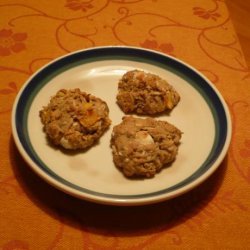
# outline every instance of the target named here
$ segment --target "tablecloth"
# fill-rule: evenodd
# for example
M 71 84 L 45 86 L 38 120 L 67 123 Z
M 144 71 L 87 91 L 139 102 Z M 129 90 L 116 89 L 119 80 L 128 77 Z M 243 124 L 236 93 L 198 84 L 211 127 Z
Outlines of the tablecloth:
M 0 141 L 1 145 L 0 156 L 0 249 L 6 250 L 17 249 L 173 249 L 250 249 L 250 119 L 250 101 L 249 69 L 246 64 L 225 3 L 221 0 L 183 0 L 179 1 L 165 0 L 58 0 L 54 1 L 14 0 L 0 0 Z M 18 91 L 28 78 L 38 69 L 55 58 L 76 50 L 105 45 L 130 45 L 157 50 L 183 60 L 196 68 L 210 79 L 220 91 L 228 104 L 232 118 L 233 130 L 232 139 L 228 154 L 216 172 L 205 182 L 190 192 L 171 200 L 152 205 L 133 207 L 115 207 L 96 204 L 74 198 L 57 190 L 46 183 L 33 173 L 19 154 L 12 137 L 11 128 L 11 109 Z

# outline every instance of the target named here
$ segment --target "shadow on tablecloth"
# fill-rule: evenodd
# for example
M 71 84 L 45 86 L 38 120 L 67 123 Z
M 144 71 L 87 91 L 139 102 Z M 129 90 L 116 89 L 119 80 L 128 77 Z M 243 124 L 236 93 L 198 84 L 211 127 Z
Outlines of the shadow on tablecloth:
M 121 207 L 102 205 L 80 200 L 70 196 L 56 189 L 45 182 L 32 171 L 20 155 L 16 147 L 12 138 L 10 139 L 10 157 L 15 177 L 24 193 L 33 203 L 37 207 L 42 210 L 55 219 L 66 225 L 83 231 L 92 232 L 103 236 L 110 235 L 129 237 L 133 237 L 156 233 L 161 231 L 170 230 L 177 225 L 185 223 L 187 227 L 191 228 L 200 221 L 192 221 L 192 217 L 203 212 L 209 213 L 207 206 L 211 202 L 222 184 L 227 167 L 227 156 L 224 160 L 221 165 L 212 176 L 202 184 L 191 191 L 181 196 L 174 199 L 156 204 L 143 206 L 131 207 Z

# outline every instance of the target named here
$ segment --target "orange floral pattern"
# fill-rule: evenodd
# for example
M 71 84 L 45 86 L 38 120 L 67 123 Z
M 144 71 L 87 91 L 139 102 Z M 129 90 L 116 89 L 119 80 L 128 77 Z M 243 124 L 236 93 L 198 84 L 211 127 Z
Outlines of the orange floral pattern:
M 146 39 L 143 43 L 140 43 L 140 47 L 141 46 L 145 48 L 156 50 L 158 50 L 170 55 L 174 56 L 173 52 L 174 50 L 174 48 L 172 44 L 171 43 L 167 43 L 157 44 L 159 43 L 155 40 L 150 40 Z
M 165 249 L 167 244 L 170 248 L 194 249 L 198 246 L 203 249 L 240 249 L 244 246 L 250 246 L 250 238 L 241 235 L 249 235 L 250 179 L 250 134 L 249 69 L 245 62 L 224 1 L 220 0 L 182 1 L 161 0 L 64 0 L 58 1 L 10 0 L 1 0 L 0 9 L 1 22 L 0 35 L 0 131 L 5 131 L 1 134 L 0 147 L 0 216 L 0 244 L 0 249 L 6 250 L 15 249 L 90 249 L 94 250 L 109 249 L 137 250 L 142 249 Z M 76 50 L 103 45 L 121 45 L 138 46 L 160 51 L 186 61 L 203 73 L 213 82 L 225 98 L 231 110 L 233 131 L 231 147 L 227 156 L 219 168 L 208 180 L 192 191 L 172 200 L 153 205 L 131 208 L 104 206 L 82 201 L 64 194 L 44 182 L 31 171 L 16 149 L 11 134 L 11 111 L 15 97 L 19 89 L 33 73 L 45 64 L 57 57 Z
M 89 1 L 73 0 L 67 0 L 67 4 L 66 2 L 65 7 L 67 7 L 72 10 L 77 11 L 77 10 L 81 10 L 85 12 L 89 9 L 93 8 L 93 5 L 90 3 L 93 1 Z
M 12 33 L 14 32 L 10 29 L 3 29 L 1 30 L 0 31 L 0 56 L 7 56 L 14 52 L 14 53 L 18 53 L 26 48 L 24 42 L 27 38 L 27 34 L 25 33 Z
M 0 88 L 0 98 L 2 102 L 0 108 L 0 114 L 3 113 L 9 112 L 11 109 L 12 108 L 8 106 L 7 103 L 8 100 L 13 100 L 16 95 L 18 91 L 18 88 L 16 82 L 10 81 L 7 85 L 6 83 L 6 87 L 4 87 Z
M 27 243 L 27 242 L 19 240 L 14 240 L 10 241 L 3 245 L 4 246 L 0 249 L 5 250 L 28 250 L 30 249 L 28 244 Z
M 250 158 L 250 140 L 248 139 L 246 139 L 244 143 L 245 144 L 245 148 L 240 150 L 240 155 L 244 158 Z
M 8 88 L 6 88 L 0 89 L 0 94 L 5 95 L 6 95 L 17 92 L 17 86 L 15 82 L 9 82 L 8 84 Z
M 201 18 L 206 19 L 211 19 L 215 21 L 221 16 L 219 13 L 209 10 L 205 10 L 204 8 L 198 7 L 194 7 L 193 10 L 194 15 L 196 15 Z

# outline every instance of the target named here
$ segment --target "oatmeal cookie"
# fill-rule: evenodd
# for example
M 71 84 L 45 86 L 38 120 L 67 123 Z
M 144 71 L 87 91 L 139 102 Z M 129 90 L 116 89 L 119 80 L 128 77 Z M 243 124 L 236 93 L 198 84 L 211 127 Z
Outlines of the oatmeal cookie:
M 59 145 L 67 149 L 84 149 L 94 144 L 109 126 L 111 122 L 108 116 L 109 114 L 109 110 L 107 104 L 101 99 L 89 94 L 80 91 L 80 89 L 73 89 L 69 90 L 61 89 L 51 99 L 48 105 L 41 110 L 39 114 L 42 122 L 44 126 L 44 130 L 51 142 L 55 145 Z
M 117 102 L 120 107 L 125 113 L 129 113 L 146 114 L 151 115 L 163 112 L 169 110 L 173 109 L 175 105 L 179 102 L 180 96 L 172 86 L 155 74 L 147 73 L 137 70 L 132 70 L 134 71 L 129 71 L 123 75 L 118 84 Z
M 135 118 L 127 115 L 119 125 L 114 126 L 111 141 L 111 145 L 113 156 L 113 160 L 116 166 L 128 177 L 137 176 L 152 177 L 163 168 L 165 164 L 173 161 L 177 155 L 179 143 L 182 134 L 180 130 L 166 121 L 158 121 L 152 118 L 148 118 L 144 119 L 140 118 Z

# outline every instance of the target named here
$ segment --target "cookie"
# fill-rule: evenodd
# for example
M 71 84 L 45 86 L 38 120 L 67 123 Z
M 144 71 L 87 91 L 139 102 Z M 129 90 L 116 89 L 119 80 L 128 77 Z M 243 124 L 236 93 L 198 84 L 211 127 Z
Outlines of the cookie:
M 114 164 L 128 177 L 152 177 L 163 168 L 165 164 L 173 162 L 177 154 L 182 132 L 173 125 L 165 121 L 160 121 L 150 118 L 143 119 L 130 116 L 126 116 L 119 125 L 114 126 L 111 139 L 111 145 Z
M 52 143 L 57 146 L 60 146 L 66 149 L 84 149 L 93 145 L 102 135 L 111 123 L 109 116 L 109 110 L 107 104 L 102 100 L 90 94 L 80 91 L 80 89 L 70 89 L 72 90 L 61 89 L 51 99 L 48 105 L 41 110 L 39 114 L 42 122 L 44 126 L 44 130 L 47 136 Z
M 144 115 L 152 115 L 162 113 L 162 112 L 172 110 L 176 106 L 180 99 L 180 97 L 176 90 L 166 81 L 154 74 L 148 73 L 138 70 L 132 70 L 134 71 L 129 71 L 123 75 L 118 84 L 117 102 L 119 106 L 126 114 L 130 113 L 134 113 Z

